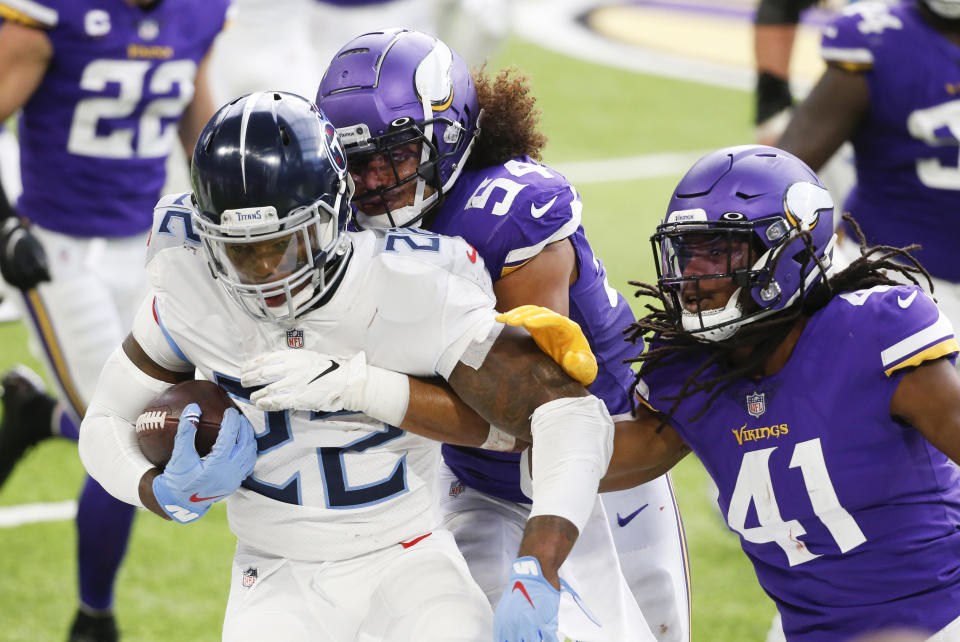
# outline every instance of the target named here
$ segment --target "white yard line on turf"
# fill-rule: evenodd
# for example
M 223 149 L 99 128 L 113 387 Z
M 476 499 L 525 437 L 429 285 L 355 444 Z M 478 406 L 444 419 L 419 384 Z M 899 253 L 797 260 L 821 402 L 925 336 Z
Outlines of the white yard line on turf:
M 45 522 L 71 520 L 76 516 L 77 503 L 74 499 L 60 502 L 25 504 L 0 507 L 0 528 L 7 527 L 14 527 L 26 524 Z
M 555 162 L 550 165 L 561 173 L 574 185 L 676 176 L 684 173 L 693 163 L 711 150 L 657 153 L 620 158 L 604 159 L 589 161 Z
M 653 47 L 619 41 L 594 31 L 576 19 L 601 3 L 596 0 L 521 0 L 514 7 L 512 26 L 515 34 L 542 47 L 566 55 L 602 65 L 643 73 L 752 92 L 755 88 L 756 78 L 752 56 L 740 65 L 694 54 L 664 51 Z M 820 58 L 807 46 L 803 52 L 795 52 L 794 67 L 813 68 L 818 69 L 815 75 L 795 73 L 791 79 L 791 87 L 796 97 L 805 97 L 819 72 Z M 725 31 L 730 21 L 717 20 L 717 47 L 730 46 L 722 39 L 735 37 L 739 40 L 733 44 L 751 49 L 751 43 L 738 42 L 746 37 L 738 30 L 732 36 Z M 683 25 L 690 15 L 676 11 L 676 22 Z M 708 33 L 688 34 L 687 38 L 710 37 Z M 650 24 L 647 28 L 658 29 L 658 24 Z M 657 20 L 670 20 L 668 14 Z M 752 38 L 752 30 L 745 32 Z

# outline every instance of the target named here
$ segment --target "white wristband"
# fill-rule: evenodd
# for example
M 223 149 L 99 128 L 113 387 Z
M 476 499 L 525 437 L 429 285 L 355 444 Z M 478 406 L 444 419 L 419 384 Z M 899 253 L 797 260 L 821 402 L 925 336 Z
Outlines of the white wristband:
M 366 379 L 359 408 L 363 412 L 373 418 L 393 426 L 398 426 L 402 423 L 408 407 L 410 393 L 408 376 L 403 374 L 370 365 L 368 365 Z
M 530 517 L 541 515 L 560 516 L 572 522 L 581 533 L 594 507 L 600 479 L 605 473 L 612 453 L 614 424 L 603 402 L 592 395 L 583 397 L 559 399 L 547 403 L 536 409 L 531 418 L 531 432 L 533 440 L 532 459 L 532 506 Z
M 482 449 L 505 452 L 512 451 L 516 444 L 516 438 L 491 424 L 488 435 L 485 441 L 480 447 Z

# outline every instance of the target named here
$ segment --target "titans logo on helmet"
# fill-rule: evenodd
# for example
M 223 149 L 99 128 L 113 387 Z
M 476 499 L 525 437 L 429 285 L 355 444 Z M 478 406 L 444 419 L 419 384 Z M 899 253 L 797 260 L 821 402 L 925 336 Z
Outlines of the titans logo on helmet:
M 339 139 L 336 134 L 336 129 L 328 122 L 324 124 L 324 140 L 328 155 L 337 171 L 341 174 L 345 174 L 347 166 L 345 153 Z

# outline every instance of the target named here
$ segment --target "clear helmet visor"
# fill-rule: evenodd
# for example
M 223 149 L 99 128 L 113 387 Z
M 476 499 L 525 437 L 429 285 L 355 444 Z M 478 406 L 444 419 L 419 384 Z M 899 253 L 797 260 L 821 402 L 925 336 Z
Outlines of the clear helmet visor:
M 684 330 L 711 340 L 721 340 L 730 337 L 739 325 L 731 323 L 742 316 L 741 295 L 749 283 L 751 271 L 758 268 L 759 258 L 755 249 L 753 232 L 749 229 L 700 230 L 681 227 L 675 231 L 659 233 L 655 238 L 655 246 L 659 254 L 660 286 L 666 295 L 670 297 Z
M 277 320 L 292 319 L 315 302 L 326 289 L 327 277 L 323 269 L 325 261 L 340 251 L 340 237 L 337 217 L 326 202 L 318 201 L 310 206 L 291 212 L 280 221 L 273 207 L 228 210 L 223 213 L 219 225 L 197 216 L 197 225 L 210 265 L 228 293 L 248 314 L 258 319 Z

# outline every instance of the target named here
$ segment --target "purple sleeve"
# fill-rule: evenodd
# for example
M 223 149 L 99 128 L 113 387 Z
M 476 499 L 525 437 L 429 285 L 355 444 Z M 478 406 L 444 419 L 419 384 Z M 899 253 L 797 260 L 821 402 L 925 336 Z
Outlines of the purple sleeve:
M 826 62 L 836 64 L 850 70 L 867 70 L 873 67 L 878 51 L 883 49 L 890 32 L 903 29 L 903 22 L 901 18 L 890 11 L 887 5 L 874 2 L 864 2 L 848 6 L 834 22 L 824 28 L 821 46 L 821 55 Z
M 578 194 L 565 178 L 555 171 L 526 159 L 510 161 L 504 165 L 486 169 L 477 176 L 471 176 L 470 182 L 476 184 L 469 197 L 464 193 L 464 206 L 459 215 L 449 217 L 433 228 L 439 233 L 463 236 L 483 257 L 494 281 L 518 268 L 541 252 L 549 244 L 572 236 L 579 228 L 582 206 Z

